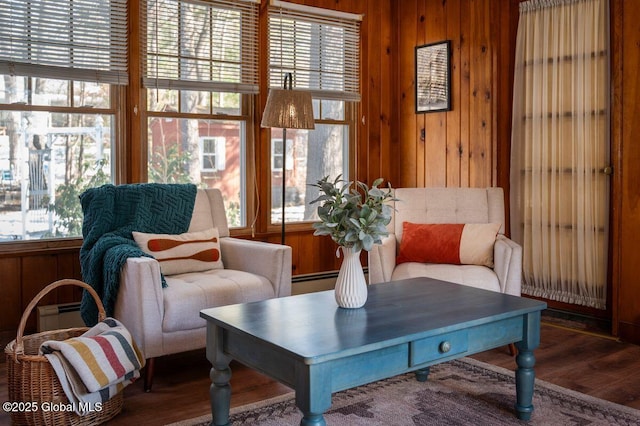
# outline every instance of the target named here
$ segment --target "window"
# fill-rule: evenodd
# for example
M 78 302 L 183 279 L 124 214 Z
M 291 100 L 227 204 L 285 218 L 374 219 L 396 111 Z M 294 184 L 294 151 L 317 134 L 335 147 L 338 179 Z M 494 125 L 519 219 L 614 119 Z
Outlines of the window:
M 0 66 L 0 169 L 2 173 L 0 184 L 0 242 L 81 236 L 82 212 L 77 196 L 87 188 L 110 182 L 115 168 L 113 152 L 116 146 L 116 122 L 120 119 L 115 105 L 122 85 L 127 83 L 127 0 L 63 0 L 52 2 L 21 0 L 0 0 Z
M 272 161 L 271 165 L 272 171 L 277 172 L 282 172 L 283 166 L 283 145 L 282 134 L 279 139 L 271 139 L 271 147 L 272 151 L 271 156 Z M 286 170 L 292 170 L 294 167 L 293 151 L 294 149 L 293 144 L 293 140 L 287 138 Z
M 224 137 L 202 137 L 200 144 L 201 149 L 200 152 L 202 168 L 202 172 L 212 172 L 221 171 L 225 169 L 226 141 Z
M 254 96 L 258 91 L 258 3 L 251 0 L 158 0 L 144 2 L 143 23 L 146 42 L 143 46 L 143 83 L 146 95 L 147 141 L 149 159 L 148 178 L 149 182 L 190 182 L 202 187 L 216 187 L 222 191 L 230 226 L 241 227 L 247 223 L 247 177 L 246 152 L 252 141 L 253 108 Z
M 349 178 L 352 146 L 355 146 L 356 108 L 360 98 L 359 87 L 359 29 L 361 16 L 273 0 L 268 12 L 269 46 L 269 87 L 282 88 L 285 73 L 292 72 L 294 88 L 309 90 L 314 98 L 314 118 L 317 126 L 313 131 L 287 129 L 287 172 L 282 174 L 282 129 L 271 129 L 272 153 L 271 168 L 272 194 L 271 224 L 282 223 L 282 186 L 284 181 L 286 218 L 287 222 L 315 221 L 316 205 L 311 206 L 305 201 L 317 198 L 317 189 L 308 185 L 326 176 Z

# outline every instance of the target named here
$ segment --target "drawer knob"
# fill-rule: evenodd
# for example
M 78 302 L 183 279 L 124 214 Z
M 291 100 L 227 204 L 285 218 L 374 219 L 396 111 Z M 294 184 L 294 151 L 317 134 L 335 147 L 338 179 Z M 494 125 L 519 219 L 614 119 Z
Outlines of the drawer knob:
M 440 343 L 439 348 L 440 352 L 445 353 L 449 352 L 451 349 L 451 345 L 449 341 L 444 341 Z

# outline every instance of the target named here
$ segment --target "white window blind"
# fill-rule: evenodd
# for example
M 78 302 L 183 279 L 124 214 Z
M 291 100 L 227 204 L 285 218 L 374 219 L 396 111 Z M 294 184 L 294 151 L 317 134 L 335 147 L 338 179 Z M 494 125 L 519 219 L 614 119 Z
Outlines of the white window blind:
M 146 44 L 142 50 L 147 52 L 142 62 L 144 87 L 151 88 L 216 91 L 223 92 L 258 93 L 258 24 L 259 0 L 146 0 L 143 9 L 143 31 L 146 35 Z
M 128 84 L 127 63 L 127 0 L 0 0 L 0 70 L 2 74 L 77 80 L 116 84 Z
M 282 87 L 284 74 L 288 72 L 293 73 L 293 87 L 311 91 L 314 98 L 353 101 L 360 101 L 360 26 L 361 16 L 273 0 L 269 9 L 268 26 L 269 48 L 269 86 L 275 88 Z

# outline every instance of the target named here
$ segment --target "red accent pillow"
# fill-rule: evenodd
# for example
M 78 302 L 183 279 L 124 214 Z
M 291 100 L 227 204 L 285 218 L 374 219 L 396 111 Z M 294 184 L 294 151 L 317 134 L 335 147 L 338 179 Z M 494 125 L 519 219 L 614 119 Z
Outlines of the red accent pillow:
M 479 224 L 417 224 L 404 221 L 402 238 L 396 264 L 408 262 L 454 264 L 472 264 L 493 267 L 493 248 L 496 236 L 502 224 L 497 223 Z

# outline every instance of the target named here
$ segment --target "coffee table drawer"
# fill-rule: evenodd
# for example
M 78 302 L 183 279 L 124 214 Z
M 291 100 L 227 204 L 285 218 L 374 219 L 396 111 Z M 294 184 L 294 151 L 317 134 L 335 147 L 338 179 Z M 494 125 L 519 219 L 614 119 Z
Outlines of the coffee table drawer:
M 468 334 L 466 330 L 462 330 L 456 332 L 439 335 L 426 338 L 411 342 L 410 357 L 410 365 L 413 366 L 465 352 L 468 350 Z

